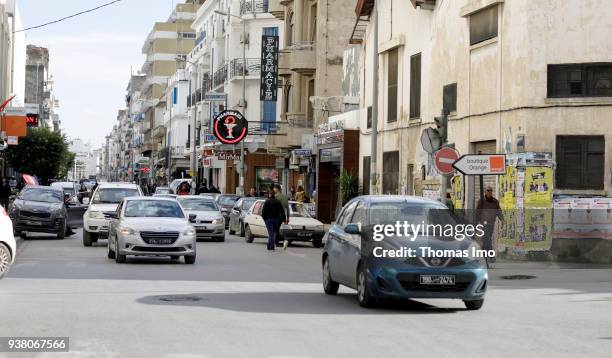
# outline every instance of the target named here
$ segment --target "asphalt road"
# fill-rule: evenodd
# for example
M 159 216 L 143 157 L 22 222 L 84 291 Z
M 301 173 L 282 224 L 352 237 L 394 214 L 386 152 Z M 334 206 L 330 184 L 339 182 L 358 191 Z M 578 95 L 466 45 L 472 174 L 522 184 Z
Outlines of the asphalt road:
M 62 354 L 20 354 L 19 357 L 303 357 L 502 357 L 609 357 L 612 350 L 612 268 L 553 267 L 531 264 L 500 264 L 490 272 L 491 281 L 486 302 L 481 311 L 466 311 L 461 301 L 439 300 L 421 300 L 364 310 L 357 305 L 354 291 L 343 288 L 337 297 L 323 295 L 320 280 L 320 250 L 307 245 L 290 247 L 288 251 L 267 252 L 263 239 L 247 245 L 242 238 L 231 237 L 224 243 L 198 242 L 198 260 L 194 266 L 161 258 L 128 259 L 128 264 L 118 264 L 106 258 L 106 241 L 89 248 L 83 247 L 79 233 L 63 241 L 39 237 L 20 243 L 17 262 L 7 277 L 0 282 L 0 336 L 70 336 L 71 353 Z M 504 280 L 500 277 L 514 274 L 534 275 L 532 280 Z

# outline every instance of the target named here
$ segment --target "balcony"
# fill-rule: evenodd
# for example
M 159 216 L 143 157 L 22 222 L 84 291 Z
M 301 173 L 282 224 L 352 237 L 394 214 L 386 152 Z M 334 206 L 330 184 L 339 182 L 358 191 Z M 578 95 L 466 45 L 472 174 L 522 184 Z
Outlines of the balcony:
M 216 88 L 221 86 L 224 84 L 228 77 L 228 65 L 224 65 L 216 71 L 213 76 L 213 88 Z
M 285 18 L 285 6 L 283 5 L 281 0 L 269 0 L 269 6 L 268 4 L 269 9 L 268 9 L 271 14 L 280 20 L 284 20 Z
M 268 13 L 268 0 L 240 0 L 240 16 L 244 15 L 260 13 Z
M 182 146 L 175 146 L 171 147 L 171 152 L 172 158 L 181 159 L 185 157 L 187 153 L 186 151 L 186 147 Z
M 166 127 L 160 125 L 154 128 L 152 132 L 152 137 L 157 139 L 164 138 L 166 135 Z
M 254 76 L 259 76 L 261 72 L 261 60 L 258 58 L 246 58 L 246 69 L 245 74 L 247 77 Z M 243 73 L 242 73 L 244 68 L 243 64 L 244 62 L 242 58 L 238 59 L 235 59 L 230 62 L 230 78 L 242 77 Z
M 301 43 L 295 43 L 280 53 L 279 64 L 279 68 L 289 69 L 303 75 L 314 75 L 316 68 L 315 44 L 312 42 L 303 42 Z

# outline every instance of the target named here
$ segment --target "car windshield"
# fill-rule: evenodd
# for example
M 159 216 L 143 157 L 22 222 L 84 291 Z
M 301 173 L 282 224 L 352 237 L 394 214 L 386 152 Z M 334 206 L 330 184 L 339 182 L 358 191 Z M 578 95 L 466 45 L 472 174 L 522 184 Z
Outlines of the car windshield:
M 93 204 L 117 204 L 121 202 L 124 198 L 132 196 L 141 196 L 138 190 L 134 188 L 102 188 L 97 190 L 92 201 Z
M 457 222 L 453 216 L 451 211 L 437 205 L 426 203 L 414 203 L 398 201 L 390 202 L 376 202 L 372 203 L 369 211 L 370 219 L 369 225 L 388 224 L 395 225 L 396 222 L 405 222 L 419 224 L 456 224 Z
M 239 197 L 233 196 L 223 196 L 219 197 L 219 204 L 225 206 L 233 206 L 239 199 Z
M 293 217 L 303 217 L 307 218 L 311 217 L 310 215 L 303 205 L 298 203 L 291 203 L 289 204 L 290 208 L 290 216 Z
M 257 200 L 258 199 L 244 199 L 242 203 L 242 206 L 243 210 L 249 210 L 252 206 Z
M 216 204 L 212 199 L 198 198 L 189 198 L 185 199 L 179 199 L 179 202 L 184 209 L 190 211 L 218 211 L 218 208 Z
M 22 200 L 29 201 L 41 202 L 50 203 L 59 203 L 63 202 L 63 192 L 54 190 L 35 188 L 30 189 L 26 189 L 21 192 L 20 197 Z
M 76 193 L 75 192 L 74 188 L 70 188 L 66 187 L 62 189 L 65 194 L 68 194 L 72 196 Z
M 184 215 L 179 204 L 173 201 L 159 200 L 131 200 L 127 202 L 125 212 L 125 217 L 147 217 L 170 218 L 184 218 Z
M 168 194 L 170 193 L 170 189 L 168 188 L 157 188 L 155 191 L 156 194 Z

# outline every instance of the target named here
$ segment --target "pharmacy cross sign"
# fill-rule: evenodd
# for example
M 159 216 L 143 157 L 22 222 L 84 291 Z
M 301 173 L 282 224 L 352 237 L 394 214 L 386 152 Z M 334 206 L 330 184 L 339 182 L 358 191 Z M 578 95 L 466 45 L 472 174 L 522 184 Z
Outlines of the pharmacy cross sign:
M 241 142 L 248 134 L 248 122 L 244 116 L 238 111 L 230 110 L 221 111 L 214 119 L 213 126 L 213 132 L 215 136 L 221 143 L 228 144 L 236 144 Z

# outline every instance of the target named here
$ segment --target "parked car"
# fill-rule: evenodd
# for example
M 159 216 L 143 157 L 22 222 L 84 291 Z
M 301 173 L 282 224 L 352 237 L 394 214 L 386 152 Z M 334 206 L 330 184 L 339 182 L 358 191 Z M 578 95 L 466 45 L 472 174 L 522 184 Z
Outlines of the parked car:
M 301 202 L 289 201 L 290 215 L 289 225 L 282 225 L 280 231 L 281 236 L 278 241 L 289 240 L 290 242 L 295 241 L 311 241 L 314 247 L 321 247 L 323 237 L 325 233 L 323 223 L 311 217 Z M 244 220 L 245 226 L 245 242 L 252 243 L 256 237 L 268 237 L 267 229 L 264 221 L 261 215 L 265 200 L 261 199 L 256 201 L 246 215 Z
M 416 224 L 455 225 L 461 223 L 444 204 L 427 199 L 404 196 L 362 196 L 352 200 L 343 207 L 336 222 L 326 235 L 326 243 L 322 257 L 323 290 L 327 294 L 336 295 L 340 284 L 357 290 L 358 303 L 365 307 L 372 306 L 380 299 L 445 298 L 462 299 L 469 310 L 476 310 L 482 307 L 486 291 L 488 276 L 485 259 L 473 257 L 460 258 L 454 257 L 443 258 L 423 256 L 419 247 L 427 246 L 434 250 L 470 250 L 478 246 L 468 238 L 460 241 L 450 237 L 443 237 L 420 233 L 415 240 L 402 235 L 386 235 L 382 241 L 373 240 L 374 228 L 380 225 L 394 225 L 405 221 Z M 411 248 L 416 250 L 417 257 L 397 259 L 376 257 L 373 250 L 403 250 Z
M 245 197 L 238 200 L 230 212 L 229 217 L 229 232 L 231 236 L 239 232 L 239 237 L 244 237 L 244 219 L 246 215 L 251 207 L 257 200 L 261 200 L 261 198 L 251 197 Z
M 240 196 L 232 194 L 222 194 L 217 196 L 216 200 L 222 214 L 225 220 L 225 228 L 227 229 L 229 226 L 229 215 L 235 204 L 240 198 Z
M 16 253 L 16 243 L 13 234 L 13 226 L 10 218 L 2 206 L 0 206 L 0 280 L 7 274 L 15 259 Z
M 221 213 L 217 204 L 213 199 L 200 196 L 181 196 L 176 198 L 188 216 L 195 215 L 195 220 L 192 224 L 196 230 L 197 239 L 205 239 L 207 238 L 214 239 L 220 242 L 225 241 L 225 221 Z
M 171 187 L 156 187 L 155 191 L 154 191 L 153 195 L 174 194 L 174 192 L 169 188 Z
M 115 212 L 119 203 L 126 197 L 143 196 L 141 189 L 137 184 L 125 183 L 100 183 L 94 192 L 88 209 L 84 216 L 83 243 L 84 246 L 90 246 L 99 239 L 107 238 L 110 226 L 110 220 L 104 216 L 106 214 Z
M 187 217 L 182 208 L 176 200 L 164 198 L 142 197 L 127 197 L 119 205 L 115 213 L 106 214 L 111 220 L 108 250 L 108 259 L 115 259 L 117 263 L 125 263 L 128 255 L 135 256 L 168 256 L 172 259 L 184 258 L 186 264 L 194 264 L 196 260 L 196 232 L 192 224 L 195 219 L 195 215 Z
M 79 226 L 79 216 L 82 217 L 83 213 L 86 209 L 88 205 L 73 204 L 70 196 L 65 196 L 63 190 L 57 187 L 35 186 L 26 186 L 15 198 L 10 207 L 9 214 L 13 222 L 15 232 L 23 238 L 27 239 L 27 232 L 38 233 L 44 233 L 56 235 L 58 239 L 64 239 L 69 232 L 71 227 Z

